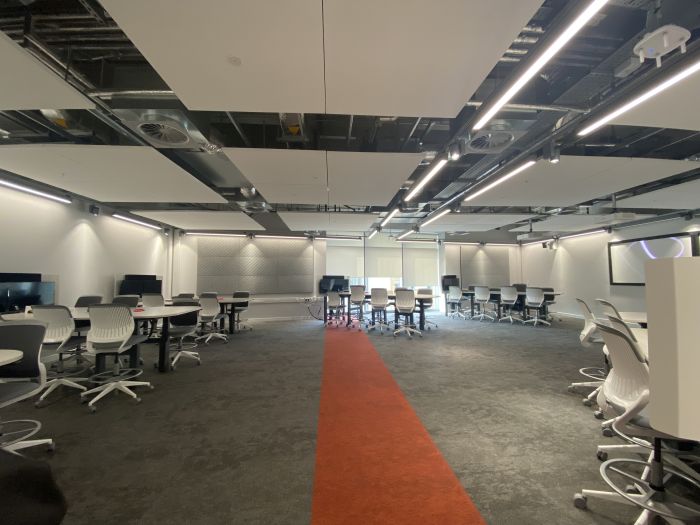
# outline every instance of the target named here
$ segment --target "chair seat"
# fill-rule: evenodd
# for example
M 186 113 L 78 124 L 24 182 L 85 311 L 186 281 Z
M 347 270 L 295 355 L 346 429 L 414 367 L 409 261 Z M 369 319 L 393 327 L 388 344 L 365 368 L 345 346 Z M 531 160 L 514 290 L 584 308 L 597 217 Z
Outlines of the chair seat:
M 35 382 L 28 381 L 0 383 L 0 408 L 5 406 L 33 396 L 41 391 L 43 387 Z
M 179 337 L 187 335 L 192 333 L 196 331 L 197 326 L 170 326 L 169 331 L 169 335 L 172 337 Z
M 63 346 L 60 352 L 65 353 L 70 352 L 76 350 L 81 344 L 85 343 L 87 337 L 83 336 L 72 336 Z M 44 343 L 42 346 L 42 354 L 51 353 L 57 353 L 60 343 Z
M 118 350 L 121 345 L 116 343 L 93 343 L 92 353 L 108 353 L 125 352 L 135 345 L 140 344 L 148 340 L 148 336 L 146 335 L 136 334 L 138 335 L 132 335 L 123 347 L 121 351 Z

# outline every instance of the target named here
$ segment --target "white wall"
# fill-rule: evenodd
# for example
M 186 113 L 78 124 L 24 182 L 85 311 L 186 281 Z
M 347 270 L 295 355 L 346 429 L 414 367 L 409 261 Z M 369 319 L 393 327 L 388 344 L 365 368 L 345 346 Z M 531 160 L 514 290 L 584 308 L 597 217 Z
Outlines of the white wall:
M 92 216 L 84 210 L 80 204 L 66 205 L 5 188 L 0 188 L 0 272 L 30 272 L 43 274 L 45 280 L 57 280 L 56 303 L 72 305 L 80 295 L 98 294 L 109 300 L 113 296 L 116 280 L 127 273 L 166 275 L 168 238 L 160 232 L 124 222 L 107 216 Z
M 543 249 L 540 244 L 522 247 L 522 282 L 532 285 L 550 286 L 563 293 L 551 310 L 579 316 L 580 314 L 575 298 L 579 297 L 583 299 L 593 308 L 595 298 L 608 299 L 622 311 L 646 311 L 644 286 L 610 286 L 609 281 L 607 243 L 613 241 L 700 230 L 700 223 L 679 219 L 615 231 L 610 235 L 606 233 L 561 240 L 557 250 Z

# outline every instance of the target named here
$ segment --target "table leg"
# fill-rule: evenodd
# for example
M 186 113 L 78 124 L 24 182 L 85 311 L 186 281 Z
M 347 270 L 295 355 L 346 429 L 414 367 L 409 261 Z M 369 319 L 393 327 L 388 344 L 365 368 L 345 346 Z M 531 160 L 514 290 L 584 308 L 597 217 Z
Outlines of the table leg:
M 425 307 L 424 300 L 420 299 L 418 300 L 419 306 L 419 329 L 422 331 L 426 330 L 425 329 Z
M 235 304 L 231 303 L 231 308 L 229 311 L 229 334 L 234 334 L 235 332 Z
M 158 368 L 159 372 L 167 372 L 169 369 L 169 318 L 163 318 L 161 333 L 161 337 L 159 343 L 159 357 Z
M 350 326 L 352 322 L 351 321 L 350 308 L 351 310 L 351 303 L 350 296 L 348 296 L 347 299 L 346 320 L 347 318 L 346 326 Z
M 475 294 L 470 294 L 470 301 L 471 317 L 473 318 L 475 314 L 475 304 L 474 297 L 475 299 Z
M 220 303 L 220 312 L 222 316 L 219 322 L 219 327 L 221 331 L 224 331 L 225 325 L 225 319 L 227 311 L 227 308 L 225 303 Z
M 324 325 L 327 323 L 328 319 L 328 310 L 327 306 L 328 302 L 327 295 L 323 295 L 323 321 Z

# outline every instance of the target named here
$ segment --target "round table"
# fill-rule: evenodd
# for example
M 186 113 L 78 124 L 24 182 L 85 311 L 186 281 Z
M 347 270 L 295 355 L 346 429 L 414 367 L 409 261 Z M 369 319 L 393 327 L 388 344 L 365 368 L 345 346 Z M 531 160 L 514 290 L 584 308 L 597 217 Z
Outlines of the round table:
M 21 360 L 23 356 L 23 352 L 17 350 L 7 349 L 0 349 L 0 366 L 10 364 Z

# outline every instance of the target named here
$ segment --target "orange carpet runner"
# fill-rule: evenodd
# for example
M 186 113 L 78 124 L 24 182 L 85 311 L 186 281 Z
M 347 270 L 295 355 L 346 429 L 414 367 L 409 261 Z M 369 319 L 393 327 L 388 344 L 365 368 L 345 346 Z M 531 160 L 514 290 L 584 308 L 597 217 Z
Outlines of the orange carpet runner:
M 362 524 L 403 525 L 484 525 L 484 520 L 437 448 L 366 335 L 360 332 L 331 328 L 325 332 L 325 349 L 318 430 L 312 516 L 312 525 Z

